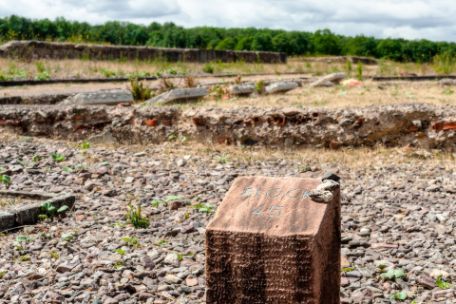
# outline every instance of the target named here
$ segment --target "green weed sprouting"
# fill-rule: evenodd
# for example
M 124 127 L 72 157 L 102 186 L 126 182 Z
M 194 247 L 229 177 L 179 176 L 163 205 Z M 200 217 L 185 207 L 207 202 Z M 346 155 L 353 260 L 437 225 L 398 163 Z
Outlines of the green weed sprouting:
M 363 81 L 363 67 L 362 63 L 358 63 L 357 68 L 357 79 L 361 81 L 362 79 Z
M 150 99 L 153 95 L 152 89 L 148 87 L 145 86 L 143 82 L 141 82 L 136 78 L 132 78 L 130 81 L 130 90 L 132 94 L 134 100 L 137 101 L 141 102 Z
M 435 282 L 436 287 L 437 287 L 444 290 L 448 289 L 452 287 L 452 284 L 446 281 L 441 277 L 443 276 L 438 276 L 437 280 Z
M 0 177 L 0 184 L 6 185 L 4 186 L 7 188 L 9 188 L 12 183 L 11 178 L 10 176 L 5 174 L 1 174 Z
M 51 154 L 51 156 L 54 162 L 61 162 L 65 161 L 65 156 L 62 154 L 55 152 Z
M 129 203 L 126 217 L 127 221 L 131 223 L 136 229 L 143 228 L 148 228 L 150 224 L 149 220 L 145 217 L 142 216 L 141 210 L 141 206 L 139 205 L 136 207 Z
M 40 214 L 40 219 L 44 219 L 51 218 L 59 214 L 63 214 L 69 210 L 69 206 L 65 205 L 63 205 L 58 208 L 55 205 L 48 201 L 45 201 L 41 206 L 41 210 L 42 214 Z
M 255 87 L 256 92 L 259 94 L 263 94 L 265 90 L 265 82 L 263 80 L 259 80 L 261 81 L 256 82 Z
M 198 203 L 194 205 L 193 204 L 193 208 L 199 212 L 204 213 L 210 214 L 214 212 L 215 208 L 215 206 L 209 203 Z

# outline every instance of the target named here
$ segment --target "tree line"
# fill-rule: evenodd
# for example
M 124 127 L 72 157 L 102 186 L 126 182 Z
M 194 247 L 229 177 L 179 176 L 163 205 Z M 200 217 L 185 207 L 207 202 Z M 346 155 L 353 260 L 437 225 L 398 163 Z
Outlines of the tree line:
M 126 22 L 110 21 L 100 25 L 92 25 L 86 22 L 71 21 L 63 18 L 50 19 L 30 19 L 13 15 L 5 18 L 0 18 L 0 41 L 19 40 L 40 40 L 73 42 L 106 43 L 117 45 L 144 45 L 162 47 L 197 48 L 223 50 L 241 50 L 285 52 L 289 55 L 343 55 L 366 56 L 378 58 L 384 58 L 404 62 L 431 62 L 435 55 L 443 54 L 452 56 L 456 55 L 456 43 L 444 42 L 434 42 L 429 40 L 381 39 L 362 35 L 353 37 L 336 34 L 327 29 L 311 32 L 248 28 L 231 28 L 203 27 L 185 28 L 172 23 L 161 24 L 154 21 L 148 25 L 142 25 Z

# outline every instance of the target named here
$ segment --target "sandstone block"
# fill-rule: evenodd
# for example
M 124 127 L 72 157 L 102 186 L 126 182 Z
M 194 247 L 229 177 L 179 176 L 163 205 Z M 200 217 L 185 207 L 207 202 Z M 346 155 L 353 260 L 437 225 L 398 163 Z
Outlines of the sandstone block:
M 340 272 L 340 203 L 339 184 L 333 180 L 308 179 L 293 177 L 282 178 L 262 177 L 240 177 L 235 180 L 206 230 L 206 270 L 207 304 L 224 303 L 236 304 L 247 303 L 275 303 L 285 304 L 304 303 L 335 304 L 339 303 Z

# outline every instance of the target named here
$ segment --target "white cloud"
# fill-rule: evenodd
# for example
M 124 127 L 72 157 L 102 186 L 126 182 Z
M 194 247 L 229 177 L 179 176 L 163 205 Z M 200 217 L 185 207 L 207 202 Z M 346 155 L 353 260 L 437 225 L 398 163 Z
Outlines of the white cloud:
M 456 41 L 455 24 L 456 2 L 449 0 L 384 0 L 380 1 L 356 0 L 348 0 L 337 4 L 332 0 L 189 0 L 52 0 L 0 0 L 0 16 L 15 14 L 33 18 L 54 18 L 60 16 L 70 19 L 99 23 L 114 19 L 148 24 L 153 21 L 164 22 L 170 21 L 187 27 L 204 25 L 234 27 L 248 27 L 246 26 L 312 31 L 317 29 L 328 28 L 337 33 L 349 35 L 365 34 L 380 37 L 399 37 L 416 39 L 425 38 L 433 40 L 443 40 Z

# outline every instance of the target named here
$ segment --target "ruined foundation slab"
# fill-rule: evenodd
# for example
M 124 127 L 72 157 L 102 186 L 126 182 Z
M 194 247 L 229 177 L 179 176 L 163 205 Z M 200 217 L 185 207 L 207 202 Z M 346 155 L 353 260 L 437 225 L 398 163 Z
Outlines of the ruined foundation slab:
M 340 272 L 340 197 L 338 183 L 333 181 L 327 184 L 317 179 L 308 179 L 292 177 L 283 178 L 261 177 L 242 177 L 236 179 L 206 230 L 206 279 L 208 304 L 230 303 L 234 304 L 249 303 L 293 304 L 297 303 L 334 304 L 339 303 Z M 311 198 L 317 195 L 324 196 L 324 201 L 317 202 Z

